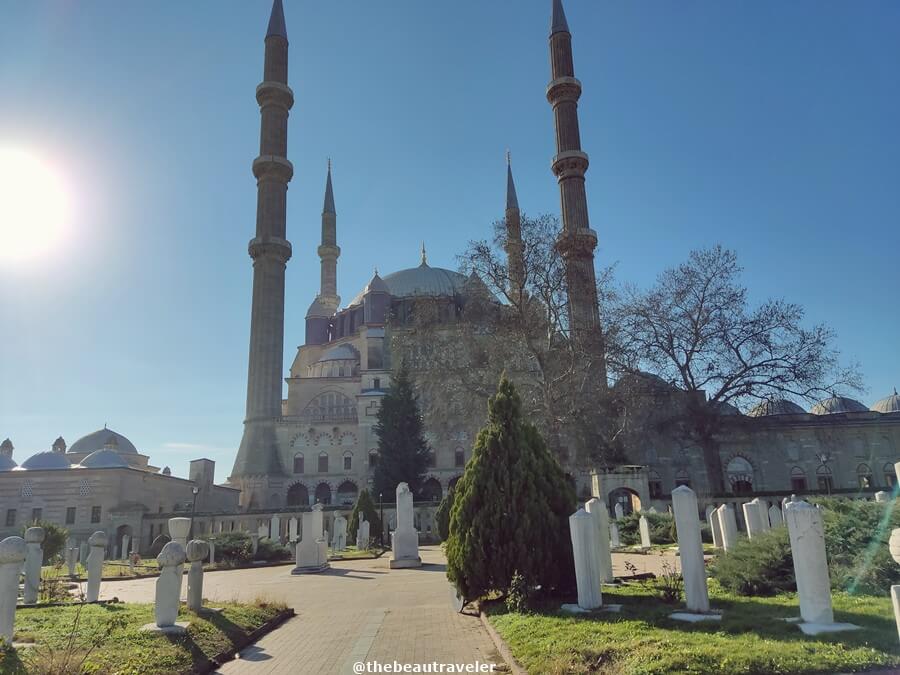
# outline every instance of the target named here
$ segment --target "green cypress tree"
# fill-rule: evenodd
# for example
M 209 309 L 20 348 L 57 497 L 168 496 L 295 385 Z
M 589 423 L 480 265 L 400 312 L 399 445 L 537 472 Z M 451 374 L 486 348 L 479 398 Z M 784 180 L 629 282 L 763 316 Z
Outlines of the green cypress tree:
M 381 530 L 381 523 L 376 506 L 369 495 L 368 490 L 364 489 L 358 495 L 357 500 L 352 511 L 348 527 L 348 543 L 355 544 L 361 514 L 365 516 L 365 520 L 369 521 L 370 533 L 370 537 L 378 538 L 378 534 Z
M 545 591 L 570 585 L 574 574 L 568 519 L 575 508 L 575 493 L 558 462 L 552 455 L 535 427 L 522 419 L 521 400 L 505 374 L 501 378 L 497 393 L 488 403 L 488 421 L 478 434 L 472 456 L 456 488 L 447 543 L 447 575 L 468 602 L 494 591 L 507 593 L 514 574 L 518 572 L 529 586 L 540 585 Z
M 449 534 L 449 530 L 450 516 L 455 497 L 455 485 L 451 485 L 446 495 L 441 501 L 435 514 L 435 522 L 438 535 L 440 541 L 447 541 Z
M 394 377 L 378 412 L 374 430 L 377 436 L 379 456 L 374 475 L 375 492 L 383 495 L 385 501 L 394 502 L 397 485 L 406 481 L 414 495 L 418 495 L 427 469 L 429 448 L 423 434 L 423 424 L 411 378 L 406 368 L 401 368 Z

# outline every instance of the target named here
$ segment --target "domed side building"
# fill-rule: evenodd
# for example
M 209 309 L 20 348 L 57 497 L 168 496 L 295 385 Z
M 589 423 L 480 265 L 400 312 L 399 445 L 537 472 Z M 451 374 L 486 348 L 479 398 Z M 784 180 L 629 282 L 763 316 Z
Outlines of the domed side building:
M 106 532 L 109 542 L 107 556 L 123 554 L 123 547 L 140 552 L 146 551 L 160 531 L 159 525 L 147 519 L 149 515 L 158 513 L 209 512 L 235 512 L 238 504 L 238 489 L 213 484 L 215 463 L 206 459 L 192 460 L 188 479 L 173 476 L 150 464 L 148 456 L 140 453 L 127 437 L 105 427 L 80 438 L 68 450 L 62 437 L 57 438 L 50 450 L 31 454 L 19 464 L 13 459 L 14 446 L 8 438 L 0 446 L 0 538 L 20 533 L 22 528 L 38 521 L 53 522 L 67 529 L 73 546 L 85 543 L 90 535 L 99 530 Z

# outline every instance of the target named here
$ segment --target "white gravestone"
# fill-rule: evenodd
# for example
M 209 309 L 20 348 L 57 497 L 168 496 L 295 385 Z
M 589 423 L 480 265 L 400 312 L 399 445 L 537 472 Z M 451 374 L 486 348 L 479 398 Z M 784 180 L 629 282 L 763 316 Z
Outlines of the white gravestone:
M 217 538 L 211 535 L 208 540 L 209 550 L 209 561 L 210 565 L 215 565 L 215 542 Z
M 11 645 L 14 632 L 14 623 L 18 592 L 19 575 L 27 554 L 27 546 L 25 541 L 22 537 L 13 536 L 0 540 L 0 645 Z
M 102 574 L 102 570 L 107 542 L 107 537 L 104 531 L 97 531 L 89 537 L 88 543 L 90 548 L 90 552 L 87 558 L 87 579 L 86 602 L 94 602 L 98 601 Z
M 209 554 L 209 546 L 206 541 L 200 540 L 191 540 L 188 544 L 186 551 L 186 559 L 190 564 L 187 583 L 187 605 L 190 610 L 196 612 L 200 612 L 202 605 L 203 575 L 203 562 Z
M 671 493 L 684 586 L 686 606 L 689 612 L 705 613 L 709 612 L 709 601 L 703 549 L 698 512 L 698 504 L 696 494 L 688 486 L 680 486 Z
M 120 555 L 120 560 L 125 560 L 128 558 L 129 552 L 130 536 L 126 534 L 122 536 L 122 545 Z
M 185 548 L 179 542 L 171 541 L 164 546 L 157 557 L 160 573 L 156 581 L 154 612 L 155 623 L 143 626 L 141 630 L 174 634 L 185 633 L 186 623 L 177 623 L 182 581 L 182 576 L 180 572 L 186 560 Z
M 772 528 L 778 527 L 784 524 L 782 513 L 779 507 L 775 503 L 768 509 L 769 516 L 769 520 Z
M 418 533 L 414 527 L 413 496 L 406 482 L 398 484 L 396 492 L 396 510 L 397 526 L 392 535 L 392 558 L 389 563 L 391 568 L 421 567 L 421 559 L 418 552 Z
M 742 507 L 748 536 L 751 539 L 760 535 L 763 531 L 760 513 L 758 503 L 751 502 L 743 503 Z
M 87 559 L 90 551 L 90 547 L 87 541 L 83 540 L 80 544 L 79 549 L 79 561 L 86 569 L 87 563 Z
M 720 535 L 722 543 L 722 549 L 727 552 L 736 545 L 738 537 L 738 532 L 734 509 L 731 504 L 724 504 L 717 509 L 720 528 Z
M 41 577 L 41 570 L 43 557 L 42 544 L 45 538 L 45 530 L 40 527 L 29 527 L 25 533 L 26 550 L 25 571 L 25 579 L 23 593 L 23 604 L 35 604 L 38 599 Z
M 298 539 L 298 520 L 294 515 L 289 519 L 288 534 L 288 538 L 290 543 L 295 543 Z
M 370 525 L 368 521 L 363 518 L 359 523 L 358 528 L 356 545 L 358 550 L 367 550 L 368 548 L 370 536 Z
M 280 517 L 274 514 L 270 522 L 269 538 L 274 542 L 279 543 L 281 542 L 281 526 Z
M 593 517 L 597 530 L 597 537 L 601 576 L 601 582 L 610 583 L 614 581 L 610 544 L 609 525 L 609 517 L 605 504 L 599 499 L 595 497 L 587 501 L 584 509 Z
M 707 520 L 709 524 L 714 547 L 718 549 L 722 549 L 721 529 L 718 514 L 718 508 L 711 506 L 712 511 L 710 512 Z
M 890 502 L 890 493 L 883 491 L 877 491 L 874 496 L 876 502 Z
M 78 553 L 78 548 L 73 547 L 66 550 L 66 562 L 69 576 L 72 577 L 76 576 L 77 571 Z
M 190 531 L 191 519 L 183 517 L 176 517 L 168 519 L 168 530 L 171 541 L 175 542 L 180 544 L 183 549 L 187 544 L 187 540 Z
M 322 536 L 322 528 L 323 522 L 321 504 L 316 504 L 311 511 L 302 514 L 302 524 L 301 539 L 295 548 L 296 562 L 292 574 L 296 575 L 321 572 L 329 567 L 327 548 L 327 543 Z
M 251 543 L 251 553 L 255 558 L 258 548 L 260 537 L 258 533 L 250 533 Z
M 889 541 L 889 550 L 893 559 L 896 563 L 900 564 L 900 528 L 895 528 L 892 531 Z M 898 636 L 900 636 L 900 585 L 891 585 L 891 595 L 895 618 L 898 630 Z M 0 586 L 0 593 L 4 592 L 2 586 Z
M 593 610 L 599 608 L 602 604 L 600 559 L 597 538 L 597 528 L 593 517 L 583 509 L 579 509 L 576 513 L 570 516 L 569 521 L 571 538 L 576 576 L 578 603 L 578 607 L 584 610 Z
M 616 522 L 612 521 L 610 524 L 610 547 L 614 549 L 621 546 L 618 526 Z
M 333 542 L 332 546 L 335 551 L 344 551 L 346 548 L 347 526 L 347 521 L 345 517 L 339 514 L 334 521 L 334 529 Z
M 639 521 L 639 528 L 641 540 L 641 547 L 648 550 L 652 544 L 649 529 L 649 524 L 645 516 L 641 514 Z
M 763 532 L 769 531 L 771 527 L 768 514 L 768 502 L 757 497 L 750 502 L 756 504 L 759 512 L 761 528 Z
M 824 526 L 820 510 L 804 501 L 788 503 L 784 515 L 788 528 L 802 621 L 801 628 L 806 634 L 815 634 L 857 628 L 850 624 L 834 624 L 829 573 L 825 548 Z
M 614 510 L 615 518 L 617 521 L 622 519 L 624 516 L 624 509 L 621 503 L 617 502 L 614 506 Z
M 261 523 L 258 527 L 257 534 L 260 539 L 269 538 L 269 523 Z

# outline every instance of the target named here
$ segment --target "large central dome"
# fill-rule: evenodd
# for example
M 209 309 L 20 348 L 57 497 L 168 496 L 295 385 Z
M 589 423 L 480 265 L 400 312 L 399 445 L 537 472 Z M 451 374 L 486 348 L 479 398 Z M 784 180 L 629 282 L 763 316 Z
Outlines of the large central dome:
M 417 267 L 398 271 L 383 277 L 391 295 L 396 298 L 419 297 L 446 297 L 461 294 L 468 278 L 458 272 L 436 267 L 431 267 L 424 261 Z M 366 290 L 362 290 L 347 306 L 359 305 L 362 301 Z

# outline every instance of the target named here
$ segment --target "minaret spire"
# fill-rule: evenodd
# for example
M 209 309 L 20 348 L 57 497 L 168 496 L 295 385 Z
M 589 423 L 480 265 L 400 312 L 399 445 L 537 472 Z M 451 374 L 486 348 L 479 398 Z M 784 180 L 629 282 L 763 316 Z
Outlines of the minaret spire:
M 599 314 L 594 261 L 594 250 L 597 244 L 597 233 L 590 228 L 585 187 L 585 174 L 589 165 L 588 155 L 582 151 L 577 108 L 582 89 L 581 83 L 575 78 L 571 35 L 561 0 L 552 0 L 552 13 L 550 47 L 552 78 L 546 93 L 553 110 L 556 130 L 557 153 L 552 161 L 552 169 L 558 180 L 561 195 L 562 231 L 557 242 L 557 247 L 564 261 L 568 288 L 568 310 L 571 335 L 576 346 L 588 360 L 588 367 L 594 370 L 597 380 L 605 384 L 606 380 L 605 356 Z
M 336 214 L 332 183 L 331 160 L 328 160 L 325 193 L 321 225 L 321 244 L 317 250 L 321 263 L 320 292 L 317 299 L 321 305 L 332 313 L 337 310 L 340 304 L 340 298 L 337 294 L 336 265 L 341 252 L 336 242 Z
M 507 184 L 505 217 L 506 235 L 505 249 L 507 254 L 510 299 L 517 304 L 523 295 L 525 280 L 523 254 L 523 244 L 521 238 L 521 218 L 514 181 L 511 169 L 511 158 L 509 150 L 507 150 Z
M 253 262 L 252 302 L 246 414 L 243 437 L 229 481 L 241 488 L 241 505 L 266 506 L 273 488 L 277 488 L 284 473 L 279 457 L 275 434 L 275 421 L 281 414 L 283 382 L 284 305 L 285 267 L 291 256 L 291 246 L 286 237 L 286 202 L 287 186 L 293 175 L 293 167 L 287 158 L 287 127 L 289 111 L 294 103 L 293 91 L 288 87 L 288 42 L 281 0 L 275 0 L 266 34 L 263 82 L 255 89 L 261 115 L 260 153 L 251 166 L 257 180 L 258 200 L 256 234 L 247 247 Z

